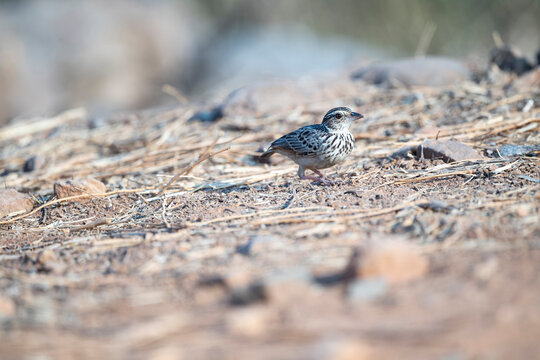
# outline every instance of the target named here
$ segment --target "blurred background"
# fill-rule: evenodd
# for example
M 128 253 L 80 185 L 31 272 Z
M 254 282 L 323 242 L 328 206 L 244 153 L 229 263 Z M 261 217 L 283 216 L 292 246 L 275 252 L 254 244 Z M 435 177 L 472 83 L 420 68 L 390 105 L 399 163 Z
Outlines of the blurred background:
M 276 0 L 272 1 L 254 0 L 38 0 L 32 1 L 0 0 L 0 125 L 14 118 L 47 115 L 82 105 L 95 114 L 170 104 L 179 101 L 161 90 L 164 85 L 169 84 L 191 100 L 208 98 L 250 83 L 270 79 L 307 77 L 351 69 L 361 62 L 398 57 L 434 54 L 487 62 L 489 51 L 494 46 L 492 35 L 496 30 L 505 42 L 519 48 L 531 59 L 540 46 L 540 0 L 453 0 L 381 0 L 366 1 L 342 0 Z

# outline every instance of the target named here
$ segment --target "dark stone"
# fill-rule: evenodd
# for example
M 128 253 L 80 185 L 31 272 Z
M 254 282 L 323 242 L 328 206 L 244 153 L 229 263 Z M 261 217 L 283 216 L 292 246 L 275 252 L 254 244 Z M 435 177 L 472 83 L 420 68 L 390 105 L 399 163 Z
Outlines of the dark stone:
M 202 277 L 198 282 L 198 285 L 202 287 L 216 287 L 214 286 L 226 288 L 226 282 L 224 278 L 222 276 L 218 275 L 210 275 Z
M 402 103 L 406 105 L 410 105 L 414 103 L 418 100 L 418 98 L 416 94 L 412 94 L 402 98 Z
M 238 306 L 243 306 L 266 301 L 267 297 L 264 285 L 260 283 L 255 283 L 245 287 L 237 288 L 232 290 L 230 294 L 229 301 L 231 305 Z
M 415 153 L 416 151 L 416 147 L 412 146 L 406 146 L 408 147 L 403 147 L 397 150 L 389 156 L 389 159 L 405 158 L 409 158 L 411 153 Z
M 26 160 L 23 166 L 23 171 L 26 172 L 31 172 L 37 169 L 39 169 L 43 167 L 44 163 L 44 159 L 40 155 L 36 155 L 31 157 Z
M 215 122 L 219 120 L 224 116 L 223 112 L 223 108 L 221 106 L 217 106 L 209 110 L 206 110 L 200 111 L 194 115 L 188 120 L 191 121 L 199 121 L 205 123 L 211 123 Z
M 538 156 L 540 152 L 540 145 L 503 145 L 499 150 L 500 155 L 503 157 L 509 157 L 529 155 L 532 156 Z
M 418 204 L 418 206 L 424 209 L 428 209 L 432 210 L 436 212 L 447 212 L 454 208 L 453 207 L 448 205 L 448 204 L 443 201 L 434 199 L 430 199 L 430 200 L 423 203 Z
M 251 256 L 251 255 L 265 253 L 269 251 L 283 249 L 287 247 L 287 246 L 282 239 L 275 236 L 265 235 L 258 235 L 250 238 L 250 239 L 247 243 L 241 244 L 236 247 L 236 251 L 242 255 Z
M 491 51 L 490 56 L 489 62 L 498 66 L 503 71 L 517 74 L 519 76 L 523 74 L 532 70 L 533 66 L 527 59 L 523 57 L 518 55 L 516 51 L 507 46 L 505 46 L 500 48 L 496 48 Z
M 340 271 L 314 277 L 313 281 L 319 285 L 324 286 L 333 286 L 344 282 L 348 283 L 352 281 L 356 278 L 360 261 L 362 254 L 361 249 L 355 248 L 353 251 L 345 268 Z
M 95 129 L 103 127 L 106 123 L 106 121 L 104 117 L 96 116 L 97 117 L 93 117 L 88 120 L 88 128 L 92 130 Z
M 212 123 L 217 121 L 221 119 L 224 115 L 223 109 L 221 106 L 217 106 L 209 110 L 204 110 L 196 113 L 189 119 L 190 123 L 192 121 L 199 121 L 205 123 Z
M 31 172 L 35 170 L 36 158 L 37 157 L 33 156 L 26 160 L 23 166 L 23 171 L 26 172 Z

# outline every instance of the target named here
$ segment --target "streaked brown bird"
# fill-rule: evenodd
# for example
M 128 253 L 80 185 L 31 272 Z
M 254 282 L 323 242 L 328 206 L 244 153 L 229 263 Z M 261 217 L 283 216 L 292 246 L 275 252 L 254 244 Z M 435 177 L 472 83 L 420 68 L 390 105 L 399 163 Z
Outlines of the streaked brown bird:
M 333 183 L 318 170 L 328 168 L 344 161 L 354 148 L 354 138 L 349 129 L 353 120 L 364 118 L 364 116 L 346 107 L 337 107 L 328 111 L 324 117 L 321 124 L 308 125 L 289 133 L 274 141 L 266 151 L 261 155 L 261 159 L 269 157 L 275 153 L 278 153 L 287 157 L 299 165 L 298 174 L 301 179 L 309 179 L 321 184 L 327 185 Z M 307 168 L 319 176 L 317 177 L 304 175 Z

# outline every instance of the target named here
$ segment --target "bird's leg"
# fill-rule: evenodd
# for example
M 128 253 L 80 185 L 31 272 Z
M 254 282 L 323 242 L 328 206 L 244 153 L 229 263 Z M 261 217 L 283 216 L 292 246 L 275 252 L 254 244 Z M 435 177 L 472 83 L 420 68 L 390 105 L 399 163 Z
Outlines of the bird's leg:
M 316 184 L 329 185 L 333 184 L 334 182 L 328 179 L 319 171 L 315 169 L 310 169 L 320 177 L 309 176 L 305 175 L 305 169 L 303 166 L 299 166 L 298 173 L 299 177 L 302 179 L 306 179 L 314 181 Z
M 301 166 L 299 166 L 298 173 L 298 177 L 299 175 L 300 179 L 305 179 L 314 181 L 318 183 L 322 183 L 323 182 L 321 178 L 319 177 L 309 176 L 305 175 L 305 168 Z
M 319 180 L 322 184 L 326 185 L 330 185 L 338 183 L 336 182 L 338 181 L 333 181 L 324 176 L 320 171 L 316 169 L 313 169 L 311 170 L 319 176 Z

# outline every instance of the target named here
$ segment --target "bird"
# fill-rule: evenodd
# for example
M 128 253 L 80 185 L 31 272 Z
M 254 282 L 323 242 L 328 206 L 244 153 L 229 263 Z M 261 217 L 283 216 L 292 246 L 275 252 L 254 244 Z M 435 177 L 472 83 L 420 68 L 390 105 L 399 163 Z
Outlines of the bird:
M 354 112 L 349 107 L 335 107 L 328 111 L 320 124 L 307 125 L 285 135 L 272 142 L 268 149 L 261 155 L 261 159 L 265 159 L 277 153 L 287 157 L 299 165 L 298 176 L 302 179 L 309 179 L 318 184 L 329 185 L 334 183 L 324 176 L 319 170 L 331 167 L 344 161 L 354 148 L 355 144 L 354 137 L 349 130 L 351 122 L 365 117 L 361 114 Z M 309 169 L 319 177 L 305 175 L 305 171 Z

